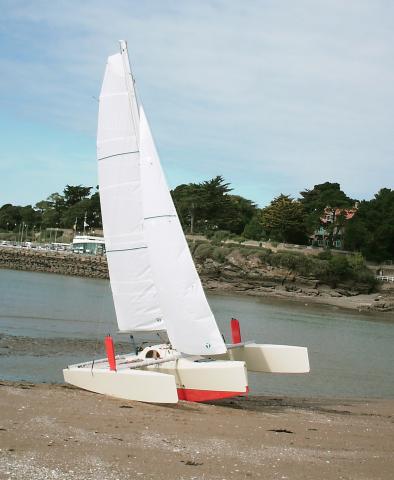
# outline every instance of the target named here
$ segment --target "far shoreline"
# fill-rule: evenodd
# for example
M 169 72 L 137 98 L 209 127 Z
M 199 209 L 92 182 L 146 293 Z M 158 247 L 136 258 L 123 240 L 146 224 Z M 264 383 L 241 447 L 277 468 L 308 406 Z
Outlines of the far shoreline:
M 332 297 L 328 295 L 309 296 L 300 294 L 295 292 L 273 291 L 238 290 L 234 284 L 227 283 L 223 288 L 211 285 L 202 278 L 202 282 L 204 290 L 207 295 L 230 297 L 235 297 L 246 300 L 251 299 L 275 305 L 281 303 L 292 304 L 301 307 L 319 308 L 320 307 L 325 308 L 329 311 L 339 310 L 345 313 L 355 313 L 360 314 L 365 318 L 376 319 L 376 314 L 379 314 L 380 319 L 390 322 L 394 322 L 394 312 L 389 310 L 381 310 L 370 308 L 377 298 L 381 296 L 380 292 L 369 294 L 363 294 L 350 297 Z M 108 278 L 100 278 L 83 275 L 73 275 L 52 271 L 40 271 L 18 268 L 0 267 L 0 270 L 54 275 L 92 280 L 109 281 Z
M 203 262 L 196 262 L 196 266 L 206 293 L 225 295 L 233 295 L 245 298 L 251 297 L 255 298 L 294 302 L 307 305 L 314 304 L 358 312 L 394 313 L 394 283 L 380 284 L 378 292 L 370 293 L 365 288 L 353 289 L 341 284 L 336 288 L 320 283 L 316 278 L 298 275 L 294 272 L 282 268 L 260 265 L 255 258 L 248 259 L 234 253 L 234 257 L 224 264 L 208 259 Z M 15 249 L 8 247 L 0 247 L 0 268 L 4 269 L 35 272 L 40 273 L 53 273 L 72 277 L 96 279 L 109 279 L 106 256 L 81 255 L 67 252 L 47 251 L 23 249 Z
M 363 315 L 365 317 L 375 317 L 378 313 L 380 317 L 394 322 L 394 312 L 387 310 L 378 310 L 365 308 L 374 303 L 376 297 L 379 297 L 380 293 L 376 293 L 367 295 L 360 295 L 352 297 L 308 296 L 299 294 L 292 292 L 263 292 L 243 291 L 215 288 L 207 288 L 203 283 L 204 289 L 206 294 L 211 295 L 235 297 L 246 299 L 250 299 L 259 300 L 265 303 L 275 304 L 284 303 L 307 307 L 323 307 L 332 310 L 339 310 L 345 313 L 355 313 Z M 362 302 L 360 302 L 358 297 L 362 297 Z

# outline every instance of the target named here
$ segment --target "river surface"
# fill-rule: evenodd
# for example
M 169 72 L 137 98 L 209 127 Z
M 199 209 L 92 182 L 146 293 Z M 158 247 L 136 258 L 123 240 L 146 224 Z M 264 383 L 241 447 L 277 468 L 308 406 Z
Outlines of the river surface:
M 378 398 L 394 397 L 394 318 L 392 314 L 363 314 L 344 311 L 336 308 L 275 300 L 212 295 L 208 295 L 208 299 L 222 332 L 230 340 L 229 319 L 234 316 L 240 320 L 244 340 L 250 339 L 260 343 L 270 343 L 308 346 L 312 373 L 299 375 L 249 374 L 251 394 L 325 397 Z M 62 369 L 67 365 L 103 356 L 102 338 L 107 333 L 112 333 L 117 341 L 117 352 L 129 350 L 128 337 L 114 335 L 117 330 L 114 309 L 108 281 L 0 269 L 0 379 L 39 382 L 62 382 Z

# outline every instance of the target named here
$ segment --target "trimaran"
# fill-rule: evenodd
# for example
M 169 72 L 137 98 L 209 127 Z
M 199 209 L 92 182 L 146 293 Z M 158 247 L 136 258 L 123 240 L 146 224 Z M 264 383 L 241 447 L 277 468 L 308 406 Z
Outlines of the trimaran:
M 166 182 L 144 110 L 137 98 L 129 61 L 126 42 L 120 41 L 120 52 L 108 58 L 99 101 L 97 152 L 101 208 L 110 280 L 119 332 L 130 333 L 167 331 L 168 343 L 147 346 L 127 355 L 115 356 L 112 338 L 106 337 L 107 358 L 69 366 L 63 370 L 65 381 L 83 389 L 124 399 L 160 403 L 175 403 L 179 400 L 204 401 L 248 394 L 247 372 L 304 373 L 309 371 L 308 348 L 295 346 L 242 343 L 238 320 L 232 319 L 232 344 L 226 345 L 207 301 L 184 235 Z

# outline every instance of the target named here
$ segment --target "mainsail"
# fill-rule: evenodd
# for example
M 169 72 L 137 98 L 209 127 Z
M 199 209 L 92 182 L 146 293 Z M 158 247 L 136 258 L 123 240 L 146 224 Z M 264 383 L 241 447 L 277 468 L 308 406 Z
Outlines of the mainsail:
M 98 145 L 100 195 L 110 277 L 119 329 L 124 330 L 156 330 L 166 328 L 172 346 L 183 353 L 212 355 L 226 352 L 226 348 L 204 293 L 176 212 L 162 169 L 146 117 L 142 107 L 138 108 L 125 43 L 121 41 L 121 54 L 109 58 L 100 98 Z
M 97 141 L 97 151 L 101 207 L 111 287 L 119 330 L 159 330 L 164 328 L 163 316 L 159 304 L 158 293 L 153 281 L 146 241 L 143 234 L 143 217 L 141 184 L 140 157 L 138 141 L 139 131 L 139 116 L 132 83 L 132 78 L 124 68 L 128 63 L 126 50 L 122 49 L 122 53 L 109 57 L 100 96 Z

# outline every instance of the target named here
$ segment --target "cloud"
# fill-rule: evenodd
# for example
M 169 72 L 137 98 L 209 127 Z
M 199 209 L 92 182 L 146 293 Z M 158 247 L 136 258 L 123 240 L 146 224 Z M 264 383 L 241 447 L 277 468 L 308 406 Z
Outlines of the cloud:
M 340 182 L 348 194 L 355 197 L 370 197 L 379 187 L 392 185 L 394 141 L 391 134 L 394 99 L 392 88 L 394 77 L 393 53 L 394 37 L 391 26 L 393 7 L 391 3 L 380 1 L 252 1 L 246 2 L 224 1 L 177 2 L 164 0 L 147 2 L 131 1 L 65 1 L 5 2 L 0 67 L 4 74 L 0 79 L 0 104 L 17 117 L 45 123 L 94 140 L 97 104 L 93 97 L 98 95 L 106 57 L 116 51 L 118 38 L 127 38 L 140 95 L 143 100 L 171 185 L 206 178 L 220 173 L 233 183 L 237 192 L 264 204 L 281 192 L 297 195 L 300 190 L 327 180 Z M 75 169 L 77 160 L 68 167 Z

